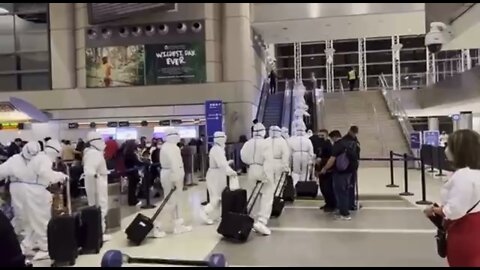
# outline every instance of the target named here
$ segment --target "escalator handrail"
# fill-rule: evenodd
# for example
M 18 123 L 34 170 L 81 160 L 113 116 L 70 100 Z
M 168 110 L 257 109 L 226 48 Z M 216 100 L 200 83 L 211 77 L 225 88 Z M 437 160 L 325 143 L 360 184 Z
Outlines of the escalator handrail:
M 261 93 L 258 106 L 256 117 L 256 118 L 261 124 L 263 121 L 265 108 L 268 95 L 269 84 L 267 79 L 263 79 L 261 91 Z
M 286 86 L 284 92 L 284 99 L 283 103 L 282 110 L 281 127 L 285 127 L 289 128 L 289 127 L 291 116 L 292 101 L 291 98 L 292 94 L 292 90 L 288 88 L 288 83 L 287 81 Z

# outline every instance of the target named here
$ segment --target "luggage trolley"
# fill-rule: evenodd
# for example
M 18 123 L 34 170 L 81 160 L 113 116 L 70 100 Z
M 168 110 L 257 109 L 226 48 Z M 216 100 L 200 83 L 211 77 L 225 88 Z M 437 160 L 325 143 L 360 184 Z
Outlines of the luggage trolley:
M 145 264 L 154 264 L 177 265 L 188 266 L 211 267 L 227 267 L 227 262 L 223 254 L 213 254 L 208 257 L 208 260 L 185 260 L 173 259 L 151 258 L 132 257 L 124 253 L 119 250 L 108 250 L 103 256 L 101 263 L 101 267 L 120 267 L 124 264 L 132 263 Z

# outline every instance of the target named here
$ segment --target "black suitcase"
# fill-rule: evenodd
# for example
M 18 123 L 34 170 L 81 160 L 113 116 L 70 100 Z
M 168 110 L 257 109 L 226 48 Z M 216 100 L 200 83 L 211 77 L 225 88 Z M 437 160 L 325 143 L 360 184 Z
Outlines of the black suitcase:
M 230 177 L 227 177 L 227 187 L 223 190 L 221 198 L 222 217 L 223 217 L 230 212 L 238 213 L 247 214 L 247 190 L 243 189 L 230 190 Z
M 294 202 L 295 200 L 295 189 L 293 184 L 293 180 L 291 176 L 287 174 L 285 179 L 285 183 L 284 188 L 282 193 L 282 197 L 285 203 L 286 202 Z
M 52 261 L 52 267 L 68 264 L 72 267 L 75 263 L 78 256 L 78 244 L 77 240 L 78 226 L 80 219 L 79 215 L 77 214 L 72 215 L 71 210 L 70 191 L 69 180 L 66 181 L 67 207 L 67 214 L 59 215 L 61 216 L 52 217 L 47 226 L 48 249 L 49 255 Z
M 285 202 L 282 197 L 282 193 L 286 184 L 286 173 L 282 173 L 282 174 L 278 182 L 274 192 L 274 199 L 272 204 L 272 208 L 271 217 L 275 217 L 275 218 L 280 216 L 283 210 L 285 203 Z M 277 196 L 277 191 L 279 190 L 280 187 L 280 191 Z
M 249 215 L 253 208 L 261 192 L 263 185 L 259 180 L 253 189 L 251 194 L 247 202 L 247 208 L 253 198 L 251 205 L 246 214 L 244 213 L 226 212 L 222 218 L 218 228 L 217 227 L 217 232 L 223 236 L 227 240 L 234 242 L 242 243 L 247 241 L 249 235 L 253 227 L 254 221 Z M 258 187 L 258 193 L 255 196 L 255 191 Z
M 140 245 L 144 240 L 153 228 L 155 220 L 163 209 L 175 190 L 175 188 L 173 188 L 166 197 L 156 211 L 154 215 L 150 218 L 140 213 L 139 213 L 125 231 L 127 235 L 127 239 L 136 245 Z
M 78 242 L 79 246 L 81 249 L 81 254 L 98 254 L 103 244 L 103 239 L 102 218 L 101 211 L 100 207 L 96 206 L 90 206 L 80 210 L 80 223 L 78 237 L 79 237 Z
M 295 188 L 297 196 L 298 197 L 309 197 L 316 198 L 318 194 L 318 183 L 314 181 L 311 179 L 312 177 L 313 172 L 314 171 L 310 172 L 310 179 L 308 179 L 309 173 L 306 174 L 306 178 L 305 181 L 300 181 L 296 184 Z M 309 165 L 307 168 L 307 172 L 313 168 L 314 167 Z

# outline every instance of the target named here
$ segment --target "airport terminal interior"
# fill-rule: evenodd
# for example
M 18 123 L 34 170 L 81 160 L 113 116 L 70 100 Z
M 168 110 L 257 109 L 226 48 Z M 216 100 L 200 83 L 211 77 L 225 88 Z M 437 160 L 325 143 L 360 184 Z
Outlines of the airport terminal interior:
M 52 267 L 122 267 L 189 266 L 226 267 L 419 267 L 480 266 L 480 175 L 480 65 L 480 5 L 476 3 L 0 3 L 0 240 L 0 267 L 15 266 Z

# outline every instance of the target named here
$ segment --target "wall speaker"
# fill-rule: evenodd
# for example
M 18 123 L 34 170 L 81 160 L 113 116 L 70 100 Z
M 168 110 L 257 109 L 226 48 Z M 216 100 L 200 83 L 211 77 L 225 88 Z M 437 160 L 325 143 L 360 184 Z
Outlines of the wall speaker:
M 192 31 L 196 33 L 200 32 L 202 29 L 202 24 L 198 22 L 194 22 L 191 27 Z
M 169 29 L 168 25 L 164 24 L 160 24 L 162 25 L 159 25 L 158 30 L 159 33 L 163 35 L 167 34 L 169 30 Z
M 119 35 L 124 38 L 128 37 L 130 33 L 129 29 L 126 27 L 122 27 L 117 31 L 119 31 Z
M 177 27 L 177 32 L 181 34 L 185 33 L 187 29 L 187 27 L 185 23 L 178 23 L 176 29 Z

